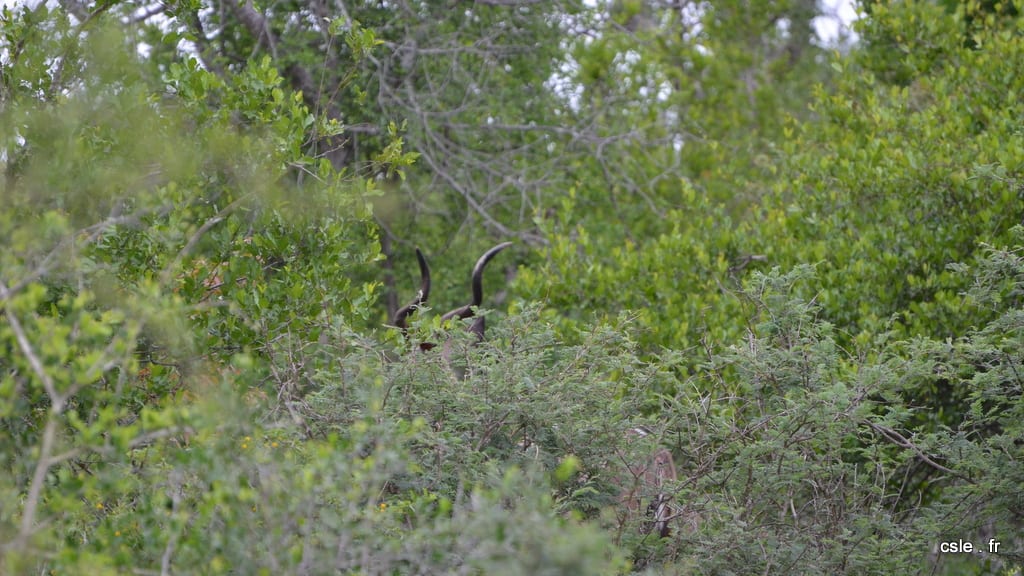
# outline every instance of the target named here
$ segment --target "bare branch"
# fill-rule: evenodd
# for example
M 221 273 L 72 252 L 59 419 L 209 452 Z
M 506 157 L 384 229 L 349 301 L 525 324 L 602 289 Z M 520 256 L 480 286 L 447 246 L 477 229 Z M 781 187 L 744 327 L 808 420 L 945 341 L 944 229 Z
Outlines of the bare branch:
M 879 425 L 869 421 L 864 421 L 868 426 L 887 440 L 899 447 L 909 449 L 915 453 L 919 459 L 935 469 L 961 479 L 971 484 L 975 484 L 974 480 L 960 473 L 941 465 L 923 452 L 919 447 L 896 431 L 890 428 Z
M 240 21 L 257 40 L 259 45 L 269 53 L 274 60 L 279 60 L 278 47 L 279 42 L 275 35 L 273 34 L 265 17 L 253 7 L 253 1 L 249 0 L 243 4 L 236 2 L 226 2 Z M 301 91 L 308 106 L 314 110 L 319 108 L 319 92 L 312 75 L 306 67 L 293 63 L 284 68 L 284 72 L 291 82 L 293 87 Z
M 63 400 L 58 393 L 53 381 L 35 352 L 24 331 L 18 318 L 7 304 L 11 293 L 6 285 L 0 280 L 0 297 L 5 304 L 4 308 L 6 316 L 21 350 L 27 359 L 33 371 L 38 377 L 50 399 L 52 411 L 58 414 L 63 411 Z
M 39 457 L 33 475 L 29 490 L 26 496 L 22 514 L 22 519 L 19 534 L 14 545 L 19 548 L 23 547 L 33 532 L 36 512 L 40 499 L 46 476 L 50 466 L 49 456 L 53 448 L 56 436 L 57 420 L 58 413 L 51 407 L 43 433 L 42 443 L 39 450 Z
M 214 50 L 208 37 L 197 9 L 191 13 L 188 21 L 194 32 L 193 36 L 199 58 L 206 69 L 212 72 L 222 79 L 226 76 L 223 67 L 219 65 L 213 57 Z
M 121 216 L 116 209 L 112 213 L 107 219 L 68 235 L 55 246 L 32 271 L 24 275 L 18 283 L 11 286 L 6 292 L 0 291 L 0 304 L 23 289 L 29 284 L 46 275 L 56 264 L 57 260 L 56 256 L 64 249 L 74 244 L 80 247 L 88 246 L 102 237 L 103 233 L 114 226 L 139 223 L 142 217 L 151 213 L 164 214 L 173 209 L 173 205 L 169 204 L 148 209 L 143 209 L 129 215 Z M 86 235 L 84 239 L 79 240 L 82 235 Z
M 57 417 L 64 409 L 64 401 L 57 392 L 55 385 L 33 348 L 26 335 L 19 320 L 10 307 L 5 305 L 5 313 L 20 348 L 35 373 L 42 383 L 51 403 L 51 407 L 43 433 L 38 459 L 24 504 L 20 531 L 15 545 L 22 547 L 31 535 L 35 521 L 36 511 L 41 495 L 47 472 L 51 466 L 50 457 L 56 437 Z M 6 303 L 10 295 L 8 287 L 0 281 L 0 295 Z
M 76 0 L 61 0 L 60 4 L 67 12 L 71 14 L 81 22 L 86 20 L 89 16 L 88 3 Z

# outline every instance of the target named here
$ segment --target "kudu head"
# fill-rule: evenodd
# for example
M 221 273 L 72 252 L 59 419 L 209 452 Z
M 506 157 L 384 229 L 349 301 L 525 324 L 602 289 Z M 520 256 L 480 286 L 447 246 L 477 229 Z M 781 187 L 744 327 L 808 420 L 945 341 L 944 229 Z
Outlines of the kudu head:
M 417 309 L 426 304 L 429 297 L 431 285 L 430 268 L 421 250 L 416 247 L 416 251 L 421 277 L 421 284 L 420 289 L 412 302 L 397 311 L 394 316 L 391 324 L 401 329 L 403 336 L 407 336 L 408 329 L 407 320 Z
M 477 261 L 472 272 L 471 279 L 472 299 L 470 303 L 450 311 L 442 315 L 442 320 L 446 321 L 454 319 L 462 320 L 475 317 L 476 310 L 483 302 L 483 290 L 482 283 L 485 266 L 500 252 L 513 244 L 509 242 L 504 242 L 489 249 Z M 429 295 L 431 284 L 430 270 L 426 260 L 421 251 L 417 248 L 416 252 L 420 268 L 421 282 L 421 287 L 415 298 L 406 306 L 398 310 L 393 317 L 392 324 L 402 330 L 404 336 L 408 333 L 408 317 L 419 308 L 425 305 Z M 485 319 L 477 316 L 467 329 L 476 336 L 478 341 L 483 339 L 485 328 Z M 436 344 L 424 342 L 419 344 L 422 350 L 428 350 L 433 348 Z

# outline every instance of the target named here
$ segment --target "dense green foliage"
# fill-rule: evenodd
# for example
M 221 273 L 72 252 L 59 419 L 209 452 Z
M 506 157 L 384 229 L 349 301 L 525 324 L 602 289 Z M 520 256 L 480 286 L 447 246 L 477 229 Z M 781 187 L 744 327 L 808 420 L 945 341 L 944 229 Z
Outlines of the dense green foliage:
M 2 9 L 0 22 L 0 433 L 0 574 L 191 574 L 1020 574 L 1024 568 L 1024 143 L 1021 105 L 1024 27 L 1012 6 L 988 3 L 871 2 L 858 26 L 859 42 L 831 54 L 812 38 L 814 2 L 727 2 L 696 6 L 646 1 L 435 3 L 180 2 L 148 6 L 70 1 Z M 440 322 L 438 311 L 467 301 L 466 273 L 483 247 L 511 239 L 485 276 L 486 340 Z M 435 289 L 403 337 L 383 320 L 415 291 L 414 245 L 431 258 Z M 657 454 L 671 454 L 675 471 L 652 482 L 642 469 Z M 668 501 L 670 534 L 659 535 L 646 512 Z M 969 541 L 979 552 L 957 553 L 943 543 Z

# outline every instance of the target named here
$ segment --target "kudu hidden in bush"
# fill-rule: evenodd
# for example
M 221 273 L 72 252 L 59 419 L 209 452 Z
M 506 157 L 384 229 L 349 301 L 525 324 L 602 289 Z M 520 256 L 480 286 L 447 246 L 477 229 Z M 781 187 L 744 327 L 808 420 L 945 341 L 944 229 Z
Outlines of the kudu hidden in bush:
M 472 298 L 470 303 L 447 312 L 441 317 L 443 321 L 455 319 L 464 320 L 476 316 L 476 309 L 482 304 L 483 298 L 482 280 L 485 266 L 500 252 L 513 244 L 509 242 L 504 242 L 493 247 L 484 253 L 477 261 L 472 271 L 471 280 Z M 429 266 L 421 250 L 417 248 L 416 253 L 421 275 L 421 286 L 414 299 L 407 305 L 397 311 L 392 320 L 392 325 L 402 330 L 403 335 L 408 336 L 408 318 L 418 309 L 427 303 L 431 287 L 431 278 Z M 466 329 L 475 335 L 478 341 L 483 340 L 485 329 L 485 317 L 477 317 Z M 421 342 L 419 346 L 421 350 L 429 350 L 435 347 L 436 343 L 426 342 Z M 445 357 L 449 355 L 446 344 Z
M 636 517 L 646 501 L 647 506 L 644 512 L 648 518 L 639 526 L 642 534 L 653 532 L 664 538 L 670 535 L 669 522 L 679 514 L 670 494 L 671 484 L 677 480 L 677 473 L 672 455 L 668 449 L 662 447 L 657 449 L 638 462 L 627 462 L 629 477 L 617 482 L 621 487 L 619 500 L 629 517 Z M 645 437 L 651 435 L 651 431 L 642 426 L 626 431 L 627 436 Z
M 629 476 L 616 482 L 621 488 L 619 501 L 628 517 L 635 517 L 646 502 L 645 515 L 649 518 L 640 525 L 641 532 L 645 534 L 653 532 L 664 538 L 670 535 L 669 521 L 679 515 L 669 492 L 671 483 L 677 481 L 677 473 L 671 453 L 668 449 L 658 448 L 641 460 L 627 464 Z M 477 260 L 471 275 L 472 299 L 470 303 L 452 310 L 441 316 L 444 321 L 455 319 L 463 320 L 475 317 L 475 309 L 481 305 L 483 300 L 482 278 L 485 267 L 497 254 L 513 243 L 505 242 L 490 249 Z M 421 278 L 420 288 L 412 301 L 397 311 L 392 320 L 392 325 L 402 330 L 404 336 L 408 336 L 408 318 L 428 301 L 431 288 L 430 268 L 421 250 L 417 248 L 416 252 Z M 485 330 L 485 317 L 477 317 L 467 328 L 479 341 L 483 339 Z M 628 436 L 645 437 L 652 433 L 645 427 L 637 427 L 626 432 Z M 437 344 L 430 342 L 420 342 L 418 347 L 424 351 L 433 349 Z M 450 352 L 446 341 L 444 355 L 447 360 Z

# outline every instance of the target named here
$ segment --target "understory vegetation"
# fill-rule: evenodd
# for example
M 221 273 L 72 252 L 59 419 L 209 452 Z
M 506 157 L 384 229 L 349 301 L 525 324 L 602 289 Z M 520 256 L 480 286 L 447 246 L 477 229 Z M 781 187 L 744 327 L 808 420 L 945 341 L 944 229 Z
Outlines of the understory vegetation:
M 5 6 L 0 14 L 0 563 L 0 574 L 1001 574 L 1024 574 L 1024 77 L 1024 24 L 1012 2 L 864 1 L 852 35 L 818 38 L 823 7 L 805 0 L 687 3 L 646 0 L 426 2 L 65 2 Z M 484 249 L 511 240 L 484 273 L 483 341 L 441 313 L 470 301 L 470 270 Z M 427 254 L 433 279 L 430 296 L 401 331 L 388 320 L 420 287 L 416 248 Z M 670 454 L 675 470 L 653 485 L 637 468 L 656 454 Z M 670 513 L 665 534 L 650 516 L 664 500 Z

